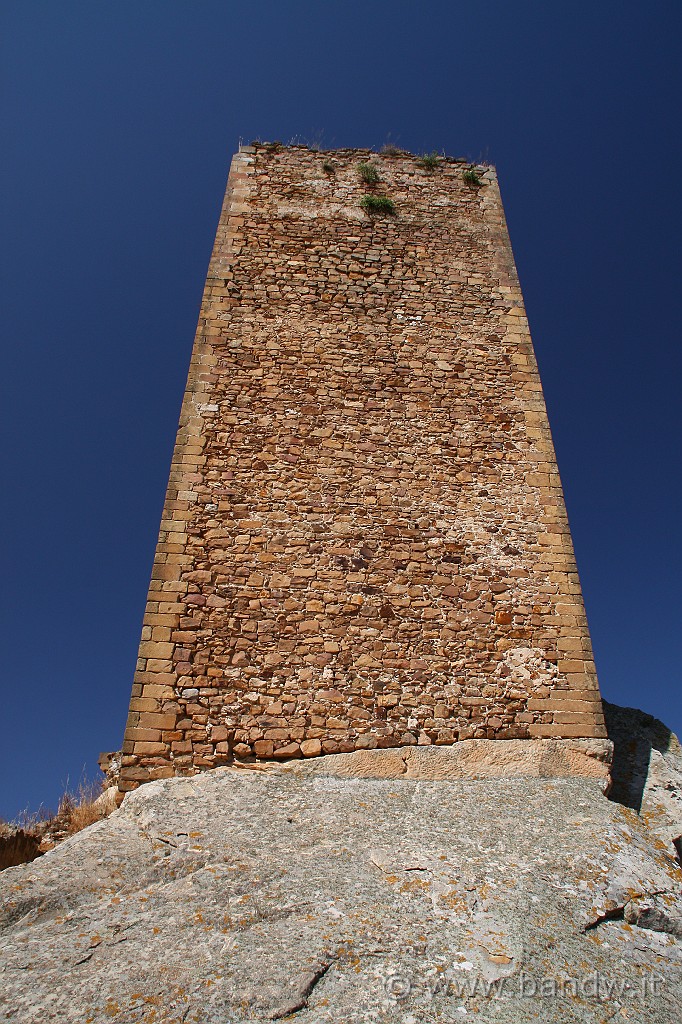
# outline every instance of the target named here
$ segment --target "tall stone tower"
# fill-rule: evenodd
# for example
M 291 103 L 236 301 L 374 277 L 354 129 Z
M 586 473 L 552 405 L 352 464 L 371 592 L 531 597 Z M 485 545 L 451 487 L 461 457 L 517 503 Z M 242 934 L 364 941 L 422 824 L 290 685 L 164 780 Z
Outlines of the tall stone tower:
M 125 738 L 121 788 L 242 758 L 287 758 L 406 744 L 450 744 L 464 738 L 601 737 L 605 732 L 587 624 L 544 402 L 494 171 L 446 158 L 433 166 L 409 154 L 260 145 L 244 148 L 234 157 L 205 288 L 152 576 Z

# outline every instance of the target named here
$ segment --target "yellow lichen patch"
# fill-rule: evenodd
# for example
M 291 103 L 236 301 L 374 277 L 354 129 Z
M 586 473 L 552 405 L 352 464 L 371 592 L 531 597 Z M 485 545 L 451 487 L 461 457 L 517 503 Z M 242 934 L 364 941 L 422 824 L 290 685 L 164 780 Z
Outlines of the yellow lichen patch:
M 413 877 L 404 880 L 400 886 L 399 891 L 405 893 L 424 892 L 430 888 L 430 881 L 417 877 Z
M 466 897 L 455 889 L 452 889 L 450 892 L 439 896 L 439 902 L 450 909 L 462 912 L 466 912 L 468 908 Z

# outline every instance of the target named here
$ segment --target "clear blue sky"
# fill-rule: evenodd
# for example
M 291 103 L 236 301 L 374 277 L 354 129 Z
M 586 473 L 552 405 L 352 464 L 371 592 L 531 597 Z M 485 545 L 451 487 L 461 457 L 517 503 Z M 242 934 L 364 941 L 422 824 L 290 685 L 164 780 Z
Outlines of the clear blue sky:
M 241 140 L 322 140 L 326 146 L 381 146 L 387 139 L 413 151 L 440 150 L 497 164 L 563 479 L 603 693 L 609 700 L 645 708 L 682 732 L 680 681 L 680 213 L 679 46 L 682 8 L 677 1 L 582 2 L 358 0 L 196 0 L 49 0 L 3 0 L 0 17 L 2 402 L 2 742 L 0 746 L 0 816 L 56 800 L 65 783 L 96 772 L 96 755 L 121 743 L 150 569 L 201 293 L 231 155 Z

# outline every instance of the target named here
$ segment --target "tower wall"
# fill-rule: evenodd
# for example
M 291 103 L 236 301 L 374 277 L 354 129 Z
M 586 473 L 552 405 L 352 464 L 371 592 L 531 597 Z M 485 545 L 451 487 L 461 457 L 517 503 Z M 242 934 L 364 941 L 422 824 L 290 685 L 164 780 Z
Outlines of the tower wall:
M 205 289 L 150 588 L 125 738 L 121 786 L 224 763 L 232 757 L 282 758 L 416 743 L 449 744 L 463 738 L 588 737 L 605 735 L 588 629 L 544 403 L 494 170 L 482 169 L 480 187 L 463 180 L 464 162 L 448 160 L 429 170 L 408 154 L 386 156 L 353 149 L 323 154 L 301 147 L 245 147 L 234 157 Z M 390 196 L 397 212 L 370 214 L 359 205 L 366 194 Z M 381 176 L 376 186 L 362 184 L 357 165 L 370 160 Z

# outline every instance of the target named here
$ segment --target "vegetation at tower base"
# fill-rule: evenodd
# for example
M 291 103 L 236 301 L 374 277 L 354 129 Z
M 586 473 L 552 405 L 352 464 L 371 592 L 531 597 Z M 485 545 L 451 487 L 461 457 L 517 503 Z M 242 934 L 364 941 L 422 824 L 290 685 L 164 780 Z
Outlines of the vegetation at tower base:
M 64 792 L 55 812 L 42 807 L 35 813 L 23 813 L 11 823 L 0 819 L 0 870 L 34 860 L 71 836 L 111 813 L 116 807 L 117 787 L 108 778 L 90 782 L 82 781 L 77 789 Z
M 462 178 L 470 163 L 444 157 L 432 174 L 412 154 L 260 145 L 243 149 L 234 157 L 203 299 L 148 598 L 123 750 L 120 788 L 126 792 L 147 781 L 251 759 L 284 759 L 412 746 L 446 746 L 464 740 L 604 738 L 604 723 L 586 619 L 544 402 L 493 167 L 475 169 L 482 187 L 471 188 Z M 398 216 L 368 216 L 361 204 L 366 189 L 357 165 L 373 166 Z

